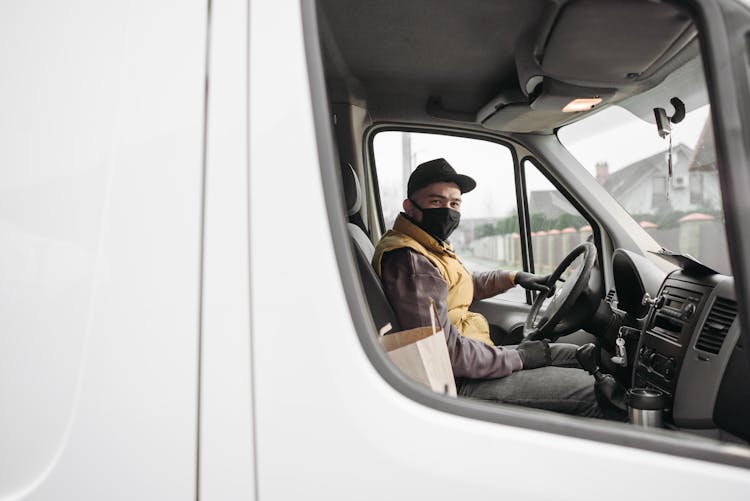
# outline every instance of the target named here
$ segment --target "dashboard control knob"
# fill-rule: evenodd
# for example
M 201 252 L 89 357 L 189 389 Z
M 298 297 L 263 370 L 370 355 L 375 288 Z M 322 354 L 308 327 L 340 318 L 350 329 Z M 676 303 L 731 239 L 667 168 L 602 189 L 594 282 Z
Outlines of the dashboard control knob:
M 696 311 L 696 307 L 694 303 L 688 303 L 685 307 L 683 313 L 683 318 L 687 319 L 691 317 Z
M 650 365 L 652 364 L 655 358 L 656 354 L 655 350 L 652 349 L 647 347 L 642 351 L 641 355 L 641 359 L 645 364 Z

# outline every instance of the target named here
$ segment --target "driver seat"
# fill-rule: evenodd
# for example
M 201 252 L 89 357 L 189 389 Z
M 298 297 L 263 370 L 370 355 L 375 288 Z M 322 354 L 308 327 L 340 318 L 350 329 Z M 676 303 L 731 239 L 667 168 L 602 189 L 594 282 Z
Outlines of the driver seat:
M 362 202 L 360 184 L 353 168 L 349 163 L 341 162 L 342 178 L 349 222 L 348 226 L 350 237 L 367 303 L 376 328 L 379 330 L 389 323 L 391 324 L 391 332 L 396 332 L 401 330 L 395 314 L 386 296 L 380 280 L 371 264 L 374 253 L 374 246 L 366 232 L 360 213 Z

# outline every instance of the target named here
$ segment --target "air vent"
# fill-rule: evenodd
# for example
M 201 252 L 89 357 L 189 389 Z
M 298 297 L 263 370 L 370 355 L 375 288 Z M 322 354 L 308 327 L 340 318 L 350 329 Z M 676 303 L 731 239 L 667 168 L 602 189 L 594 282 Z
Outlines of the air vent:
M 615 298 L 616 293 L 614 289 L 610 289 L 612 290 L 609 290 L 606 296 L 605 301 L 611 304 L 613 303 L 613 299 Z
M 737 305 L 735 301 L 717 297 L 696 343 L 696 348 L 709 353 L 718 354 L 720 350 L 729 328 L 736 317 L 737 309 Z

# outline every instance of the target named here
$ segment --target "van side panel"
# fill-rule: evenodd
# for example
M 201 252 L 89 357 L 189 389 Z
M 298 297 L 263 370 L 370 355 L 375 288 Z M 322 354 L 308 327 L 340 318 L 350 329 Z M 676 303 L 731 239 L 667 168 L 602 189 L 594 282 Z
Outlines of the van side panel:
M 258 492 L 263 500 L 316 499 L 428 499 L 432 500 L 577 499 L 592 484 L 611 500 L 630 500 L 634 497 L 682 499 L 711 498 L 720 485 L 722 499 L 746 499 L 750 479 L 742 469 L 463 417 L 419 403 L 396 390 L 375 369 L 359 341 L 348 306 L 336 257 L 347 253 L 334 251 L 333 232 L 348 245 L 343 208 L 337 219 L 328 219 L 325 195 L 339 190 L 322 191 L 335 164 L 325 103 L 314 103 L 321 120 L 313 116 L 309 77 L 313 75 L 312 86 L 318 89 L 324 85 L 319 67 L 312 71 L 305 56 L 302 22 L 305 2 L 297 0 L 260 1 L 251 1 L 251 268 L 255 362 Z M 522 416 L 534 414 L 533 410 L 504 406 L 506 412 Z M 459 402 L 469 408 L 493 405 L 464 399 Z M 327 162 L 325 179 L 321 177 L 321 162 Z M 636 479 L 622 489 L 623 479 Z M 316 129 L 325 139 L 316 143 Z M 592 421 L 591 427 L 607 425 Z
M 187 499 L 195 497 L 198 333 L 204 73 L 207 5 L 204 0 L 90 2 L 77 0 L 63 2 L 13 0 L 0 3 L 0 59 L 3 69 L 0 90 L 0 285 L 0 499 Z

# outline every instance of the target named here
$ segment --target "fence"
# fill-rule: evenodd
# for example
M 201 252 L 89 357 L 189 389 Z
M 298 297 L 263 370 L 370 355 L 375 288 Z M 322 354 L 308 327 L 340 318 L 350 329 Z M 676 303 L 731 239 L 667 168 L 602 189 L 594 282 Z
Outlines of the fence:
M 705 263 L 722 273 L 729 274 L 730 268 L 723 225 L 712 216 L 698 213 L 694 213 L 680 219 L 676 228 L 659 228 L 655 224 L 645 221 L 639 224 L 663 247 L 698 257 Z M 536 273 L 550 273 L 574 247 L 588 239 L 592 233 L 590 225 L 579 228 L 567 228 L 560 230 L 540 231 L 531 233 Z M 468 245 L 468 251 L 474 257 L 493 262 L 499 267 L 511 269 L 522 269 L 520 238 L 517 232 L 511 234 L 486 236 L 472 241 Z
M 591 228 L 587 226 L 579 229 L 569 228 L 558 230 L 531 232 L 532 244 L 536 273 L 550 273 L 568 253 L 581 242 L 586 241 L 591 234 Z M 502 235 L 495 235 L 476 239 L 469 244 L 469 251 L 475 257 L 494 262 L 500 267 L 512 269 L 522 269 L 520 238 L 518 233 Z

